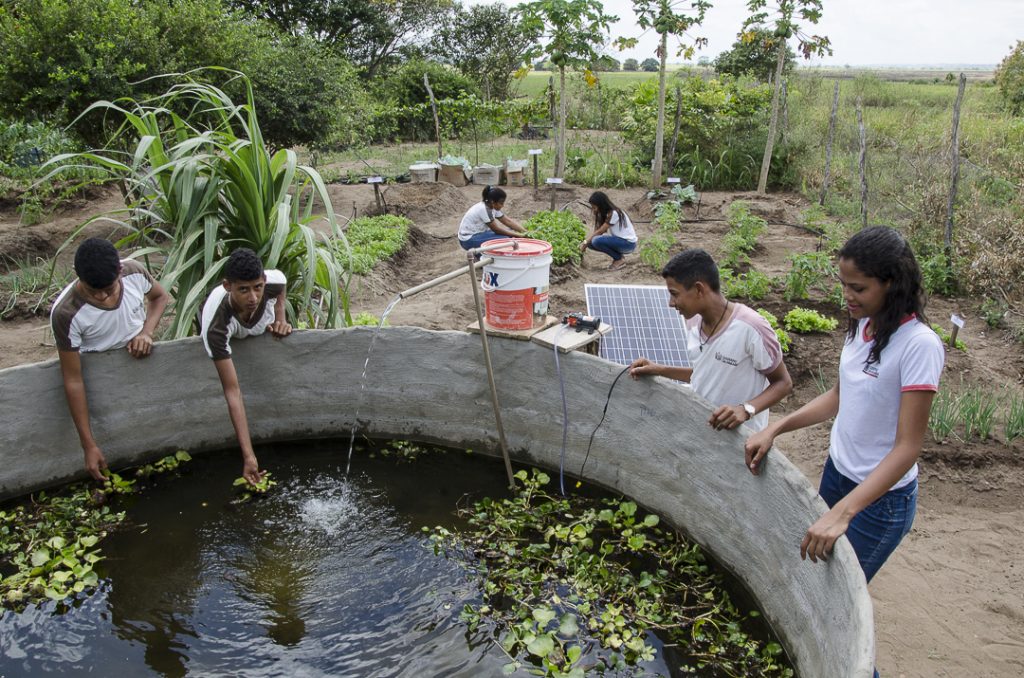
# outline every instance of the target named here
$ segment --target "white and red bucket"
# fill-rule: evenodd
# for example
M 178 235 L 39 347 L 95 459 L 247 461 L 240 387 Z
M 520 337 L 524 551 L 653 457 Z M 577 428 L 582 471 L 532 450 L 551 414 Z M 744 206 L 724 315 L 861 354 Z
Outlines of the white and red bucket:
M 481 285 L 485 295 L 485 324 L 493 329 L 506 330 L 528 330 L 543 324 L 548 308 L 549 272 L 552 259 L 552 247 L 550 243 L 535 239 L 517 238 L 507 240 L 507 246 L 489 250 L 483 256 L 493 258 L 492 262 L 484 265 Z M 486 244 L 493 245 L 503 241 L 494 239 Z M 518 248 L 513 250 L 513 242 L 518 243 Z

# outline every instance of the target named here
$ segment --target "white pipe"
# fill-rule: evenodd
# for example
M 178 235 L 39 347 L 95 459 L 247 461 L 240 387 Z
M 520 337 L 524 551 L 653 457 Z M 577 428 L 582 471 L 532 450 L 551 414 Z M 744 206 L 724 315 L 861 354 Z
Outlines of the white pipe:
M 447 281 L 454 279 L 469 271 L 469 265 L 468 265 L 411 288 L 399 293 L 398 297 L 403 299 Z M 474 270 L 493 262 L 493 258 L 489 257 L 485 257 L 473 264 Z

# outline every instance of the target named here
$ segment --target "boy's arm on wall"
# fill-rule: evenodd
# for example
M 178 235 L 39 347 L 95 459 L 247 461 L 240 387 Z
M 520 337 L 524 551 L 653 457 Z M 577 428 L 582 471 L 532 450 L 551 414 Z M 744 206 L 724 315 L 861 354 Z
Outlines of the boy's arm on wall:
M 241 449 L 243 461 L 243 476 L 252 484 L 258 483 L 262 474 L 258 471 L 258 464 L 253 449 L 249 432 L 244 403 L 233 362 L 231 357 L 214 361 L 228 407 L 230 419 L 234 428 L 239 445 Z
M 81 358 L 79 352 L 58 350 L 58 354 L 62 372 L 64 389 L 72 419 L 77 431 L 84 454 L 86 469 L 95 480 L 103 480 L 102 470 L 108 468 L 105 459 L 92 434 L 90 423 L 87 399 L 81 365 Z

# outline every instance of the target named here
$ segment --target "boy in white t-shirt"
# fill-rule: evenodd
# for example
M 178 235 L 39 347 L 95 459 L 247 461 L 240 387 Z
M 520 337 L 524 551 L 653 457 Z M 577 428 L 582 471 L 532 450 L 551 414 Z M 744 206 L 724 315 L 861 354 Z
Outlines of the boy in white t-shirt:
M 285 337 L 293 331 L 285 316 L 285 275 L 277 270 L 265 270 L 258 256 L 250 248 L 239 248 L 231 253 L 225 266 L 223 283 L 212 291 L 204 305 L 201 316 L 201 336 L 208 354 L 214 361 L 227 403 L 230 417 L 243 455 L 243 477 L 251 484 L 257 484 L 263 476 L 256 459 L 250 437 L 244 403 L 232 357 L 230 342 L 233 337 L 242 338 L 259 335 L 269 331 L 274 337 Z
M 721 293 L 718 269 L 710 255 L 702 249 L 689 249 L 673 257 L 662 271 L 669 291 L 669 304 L 679 312 L 697 335 L 698 352 L 692 367 L 685 368 L 662 365 L 641 357 L 630 365 L 630 376 L 657 375 L 690 382 L 696 392 L 716 406 L 708 423 L 715 429 L 732 429 L 747 421 L 759 431 L 768 425 L 768 410 L 792 391 L 792 381 L 784 362 L 781 347 L 773 330 L 764 318 L 745 305 L 727 300 Z
M 152 352 L 153 336 L 169 297 L 143 266 L 132 260 L 122 260 L 113 244 L 100 238 L 89 238 L 76 250 L 74 266 L 78 278 L 67 286 L 57 298 L 51 312 L 51 324 L 60 362 L 65 392 L 73 422 L 77 430 L 84 455 L 86 469 L 95 480 L 103 480 L 102 472 L 107 466 L 105 458 L 92 433 L 80 356 L 80 352 L 98 352 L 124 348 L 134 358 L 144 358 Z

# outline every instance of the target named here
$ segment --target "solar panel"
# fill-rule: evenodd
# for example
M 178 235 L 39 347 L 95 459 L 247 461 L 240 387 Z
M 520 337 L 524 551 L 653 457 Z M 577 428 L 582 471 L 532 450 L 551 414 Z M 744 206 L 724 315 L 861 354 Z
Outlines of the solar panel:
M 693 334 L 686 331 L 683 318 L 676 310 L 668 306 L 668 291 L 664 285 L 625 285 L 585 284 L 588 315 L 599 317 L 613 327 L 612 331 L 601 339 L 599 356 L 626 366 L 638 357 L 645 357 L 655 362 L 676 367 L 691 367 L 690 350 Z

